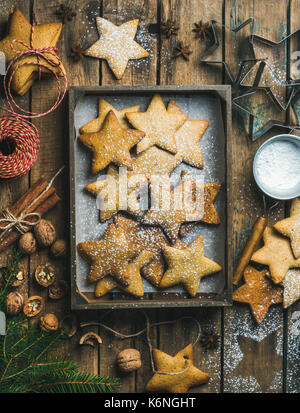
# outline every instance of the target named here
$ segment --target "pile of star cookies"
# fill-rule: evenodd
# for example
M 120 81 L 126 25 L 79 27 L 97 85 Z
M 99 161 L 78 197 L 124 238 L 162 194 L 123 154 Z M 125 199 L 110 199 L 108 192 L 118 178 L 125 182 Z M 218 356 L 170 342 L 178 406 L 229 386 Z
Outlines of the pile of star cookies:
M 203 169 L 203 157 L 198 143 L 210 123 L 205 120 L 188 120 L 188 115 L 184 114 L 172 99 L 166 107 L 160 95 L 154 94 L 146 112 L 139 112 L 139 105 L 118 110 L 102 98 L 99 102 L 99 116 L 80 128 L 79 141 L 93 152 L 91 173 L 107 172 L 103 178 L 86 185 L 85 190 L 104 202 L 111 194 L 111 182 L 119 182 L 121 167 L 126 167 L 128 185 L 122 187 L 116 183 L 114 187 L 114 203 L 100 209 L 100 221 L 105 222 L 113 217 L 101 239 L 78 243 L 78 249 L 83 258 L 90 264 L 89 283 L 95 283 L 95 296 L 100 297 L 117 288 L 139 298 L 144 295 L 142 276 L 154 286 L 164 288 L 181 284 L 191 297 L 198 293 L 201 277 L 221 271 L 221 266 L 204 255 L 204 236 L 199 236 L 187 245 L 180 238 L 188 233 L 196 223 L 219 224 L 220 219 L 213 203 L 221 187 L 219 182 L 208 183 L 200 186 L 188 173 L 182 171 L 180 183 L 174 187 L 169 185 L 160 192 L 155 193 L 155 180 L 161 176 L 169 177 L 172 171 L 182 162 Z M 143 184 L 150 189 L 152 201 L 150 208 L 141 208 L 138 188 L 142 183 L 134 178 L 142 176 L 144 180 Z M 183 193 L 186 187 L 191 189 L 187 201 L 180 207 L 175 203 L 176 193 Z M 171 204 L 165 209 L 161 204 L 168 192 Z M 121 201 L 127 199 L 125 209 Z M 118 214 L 125 210 L 125 216 Z M 195 195 L 199 193 L 203 195 L 199 198 Z
M 233 293 L 233 300 L 250 304 L 255 319 L 259 323 L 263 320 L 271 304 L 283 303 L 283 307 L 287 308 L 300 298 L 300 199 L 296 198 L 291 202 L 290 217 L 277 222 L 272 228 L 266 226 L 263 235 L 264 246 L 255 252 L 250 259 L 254 262 L 267 266 L 263 271 L 259 271 L 252 267 L 248 266 L 244 274 L 245 283 Z

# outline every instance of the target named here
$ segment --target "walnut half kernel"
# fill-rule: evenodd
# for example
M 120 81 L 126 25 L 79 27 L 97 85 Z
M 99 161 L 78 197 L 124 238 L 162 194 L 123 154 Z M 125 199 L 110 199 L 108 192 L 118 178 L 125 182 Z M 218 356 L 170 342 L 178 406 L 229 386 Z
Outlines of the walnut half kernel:
M 24 314 L 28 317 L 33 317 L 39 314 L 42 310 L 44 306 L 44 300 L 42 297 L 38 296 L 31 296 L 25 301 L 23 309 Z
M 54 283 L 56 278 L 56 271 L 54 266 L 49 264 L 43 264 L 45 265 L 40 265 L 36 268 L 35 273 L 35 278 L 38 284 L 45 288 L 48 287 Z

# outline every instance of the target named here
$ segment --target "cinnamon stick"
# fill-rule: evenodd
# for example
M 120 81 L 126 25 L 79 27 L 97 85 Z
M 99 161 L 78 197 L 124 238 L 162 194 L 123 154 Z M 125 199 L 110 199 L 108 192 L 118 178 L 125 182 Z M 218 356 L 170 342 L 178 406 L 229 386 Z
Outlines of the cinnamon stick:
M 48 183 L 45 179 L 41 178 L 30 187 L 28 191 L 21 196 L 13 205 L 8 208 L 11 213 L 15 216 L 19 216 L 24 209 L 34 201 L 46 188 L 48 184 Z M 1 222 L 0 227 L 0 228 L 6 225 L 2 223 Z M 2 214 L 0 214 L 0 218 L 4 218 Z
M 35 212 L 42 216 L 50 210 L 60 201 L 60 197 L 55 193 L 55 189 L 52 187 L 44 194 L 48 193 L 48 197 L 45 199 L 45 194 L 39 199 L 43 198 L 43 202 L 35 205 L 35 208 L 29 212 Z M 3 251 L 20 237 L 21 235 L 19 231 L 15 229 L 13 229 L 7 233 L 3 240 L 0 241 L 0 253 Z M 35 218 L 33 217 L 28 217 L 28 222 L 34 222 Z M 49 190 L 50 192 L 50 197 L 49 194 Z
M 253 225 L 252 229 L 245 246 L 241 254 L 237 265 L 234 272 L 233 279 L 233 285 L 237 285 L 241 279 L 245 269 L 249 263 L 251 258 L 261 239 L 264 231 L 267 225 L 267 220 L 262 217 L 258 217 L 254 225 Z

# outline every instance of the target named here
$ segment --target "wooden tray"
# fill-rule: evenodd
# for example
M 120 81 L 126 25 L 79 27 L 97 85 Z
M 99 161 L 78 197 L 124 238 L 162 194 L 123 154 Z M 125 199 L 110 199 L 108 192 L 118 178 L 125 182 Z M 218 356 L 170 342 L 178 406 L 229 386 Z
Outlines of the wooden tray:
M 75 310 L 84 309 L 89 310 L 107 308 L 144 308 L 181 307 L 228 306 L 232 304 L 232 285 L 231 228 L 232 224 L 231 207 L 232 180 L 231 173 L 232 148 L 231 139 L 231 87 L 226 85 L 203 85 L 199 86 L 184 86 L 114 87 L 71 87 L 69 91 L 69 153 L 70 161 L 69 165 L 70 179 L 70 214 L 71 278 L 71 307 Z M 201 97 L 209 95 L 220 100 L 225 141 L 224 150 L 226 172 L 222 183 L 225 188 L 225 206 L 226 224 L 224 229 L 225 245 L 225 280 L 224 287 L 220 293 L 198 293 L 196 297 L 190 297 L 186 294 L 163 291 L 164 292 L 147 293 L 140 299 L 131 297 L 123 293 L 110 293 L 103 297 L 95 299 L 93 292 L 79 291 L 77 284 L 78 268 L 77 257 L 77 250 L 76 203 L 76 144 L 75 111 L 76 107 L 84 97 L 90 96 L 105 97 L 121 97 L 125 95 L 137 96 L 146 95 L 150 98 L 154 93 L 159 93 L 163 95 L 175 95 L 180 97 L 192 95 Z

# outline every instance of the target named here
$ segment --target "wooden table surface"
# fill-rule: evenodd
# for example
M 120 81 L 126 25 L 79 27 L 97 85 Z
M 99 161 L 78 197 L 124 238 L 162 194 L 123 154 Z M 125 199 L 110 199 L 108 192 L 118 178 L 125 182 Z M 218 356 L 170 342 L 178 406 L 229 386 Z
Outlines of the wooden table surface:
M 17 6 L 31 22 L 39 24 L 58 20 L 56 11 L 61 3 L 69 4 L 78 13 L 73 20 L 65 24 L 58 44 L 59 52 L 67 71 L 70 85 L 125 85 L 186 84 L 221 84 L 226 81 L 222 68 L 200 64 L 199 59 L 206 45 L 191 32 L 194 21 L 214 19 L 232 28 L 251 16 L 255 18 L 255 32 L 276 41 L 285 34 L 300 26 L 300 0 L 148 0 L 74 0 L 67 2 L 56 0 L 6 0 L 0 12 L 1 36 L 5 35 L 8 13 L 13 6 Z M 208 384 L 194 389 L 193 392 L 299 392 L 299 339 L 292 317 L 299 315 L 300 305 L 300 301 L 284 312 L 281 307 L 273 307 L 262 324 L 258 327 L 252 319 L 248 306 L 235 305 L 231 308 L 185 309 L 162 309 L 146 311 L 152 321 L 171 320 L 188 314 L 197 318 L 203 327 L 212 327 L 220 336 L 220 347 L 215 350 L 204 351 L 198 344 L 195 348 L 195 364 L 212 376 Z M 128 67 L 122 80 L 116 82 L 105 62 L 90 58 L 85 58 L 76 64 L 69 56 L 71 44 L 79 44 L 85 48 L 92 44 L 98 38 L 95 22 L 96 16 L 102 16 L 117 24 L 135 18 L 140 18 L 140 41 L 150 51 L 150 57 Z M 233 173 L 233 250 L 234 263 L 257 216 L 264 212 L 262 196 L 255 189 L 251 172 L 251 163 L 253 155 L 263 140 L 254 143 L 249 140 L 238 116 L 233 115 L 233 140 L 234 150 Z M 0 182 L 0 203 L 1 209 L 10 205 L 34 182 L 41 176 L 50 178 L 63 164 L 67 164 L 67 105 L 65 101 L 56 111 L 47 116 L 35 121 L 41 136 L 41 150 L 37 161 L 29 174 L 17 179 Z M 134 375 L 122 376 L 122 392 L 142 392 L 146 382 L 151 376 L 151 371 L 147 346 L 141 338 L 122 341 L 100 329 L 103 344 L 98 348 L 79 347 L 78 343 L 81 332 L 59 349 L 59 356 L 71 355 L 83 368 L 96 373 L 118 375 L 115 365 L 116 354 L 122 349 L 132 347 L 141 350 L 143 365 Z M 195 338 L 195 326 L 186 322 L 180 322 L 175 325 L 161 327 L 153 330 L 153 345 L 173 355 Z M 143 317 L 138 310 L 111 311 L 105 318 L 106 312 L 79 314 L 81 321 L 103 320 L 113 328 L 128 334 L 143 327 Z M 18 102 L 34 111 L 44 111 L 55 97 L 56 91 L 55 80 L 35 82 L 34 87 Z M 54 223 L 60 237 L 67 237 L 69 229 L 68 212 L 68 174 L 66 170 L 56 181 L 56 187 L 63 200 L 48 216 Z M 234 36 L 224 28 L 220 46 L 215 53 L 215 58 L 237 65 Z M 147 26 L 168 18 L 175 20 L 179 27 L 178 35 L 168 39 L 155 34 L 149 35 Z M 172 59 L 173 49 L 179 39 L 189 43 L 193 51 L 189 63 L 180 58 L 176 60 Z M 60 318 L 70 311 L 69 301 L 56 303 L 47 300 L 46 311 L 55 312 Z M 48 261 L 47 251 L 41 251 L 24 261 L 31 273 L 39 263 Z M 281 202 L 268 213 L 270 224 L 288 212 L 287 205 Z M 291 39 L 288 47 L 276 55 L 276 59 L 290 59 L 286 53 L 300 48 L 300 37 Z M 69 280 L 69 263 L 67 259 L 58 263 L 60 277 Z M 23 290 L 24 294 L 43 294 L 31 280 Z M 8 252 L 0 256 L 0 264 L 4 263 Z M 285 113 L 281 112 L 279 118 L 284 119 Z

